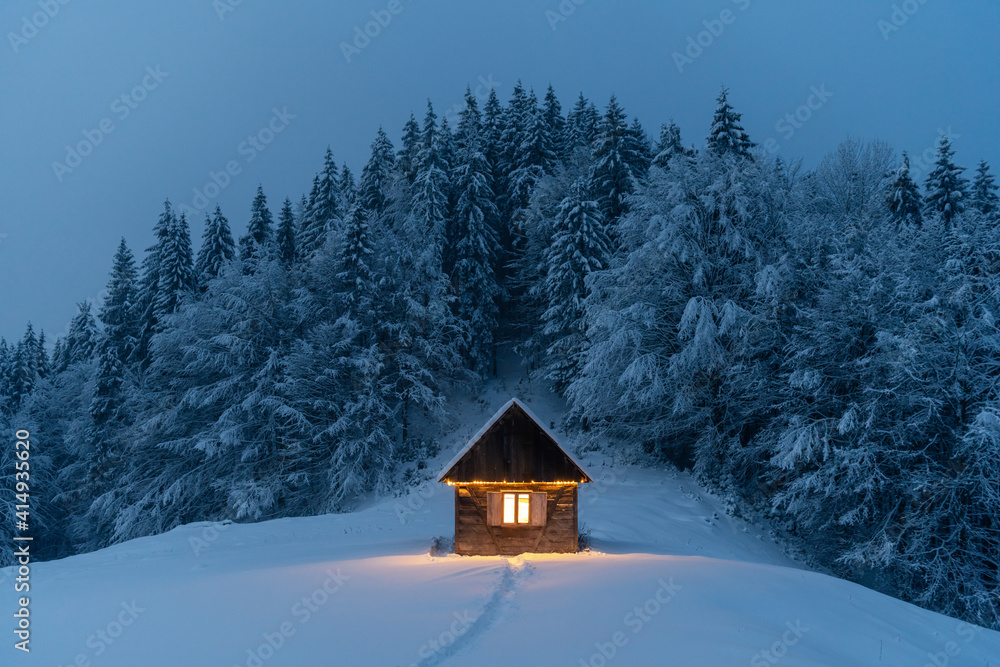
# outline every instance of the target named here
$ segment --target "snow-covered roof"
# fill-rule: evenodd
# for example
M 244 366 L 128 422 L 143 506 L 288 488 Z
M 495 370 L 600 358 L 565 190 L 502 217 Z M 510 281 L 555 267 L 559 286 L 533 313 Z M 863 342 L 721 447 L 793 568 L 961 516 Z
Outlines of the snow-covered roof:
M 441 482 L 448 473 L 490 429 L 495 423 L 515 405 L 523 411 L 553 442 L 568 459 L 587 477 L 588 481 L 592 481 L 580 462 L 565 448 L 553 432 L 545 426 L 544 422 L 520 400 L 515 397 L 506 402 L 470 439 L 467 443 L 444 468 L 437 481 Z

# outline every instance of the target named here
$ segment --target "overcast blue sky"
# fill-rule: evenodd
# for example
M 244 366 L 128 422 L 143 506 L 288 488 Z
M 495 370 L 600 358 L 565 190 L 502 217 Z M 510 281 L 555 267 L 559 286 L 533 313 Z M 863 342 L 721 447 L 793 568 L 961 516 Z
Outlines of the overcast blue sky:
M 215 197 L 239 234 L 245 226 L 254 189 L 262 183 L 275 213 L 286 195 L 295 200 L 309 187 L 327 145 L 358 174 L 378 125 L 383 125 L 396 143 L 410 111 L 422 114 L 428 96 L 441 113 L 460 101 L 466 85 L 491 82 L 506 101 L 517 78 L 541 92 L 550 81 L 567 108 L 581 90 L 602 108 L 612 92 L 654 137 L 661 122 L 676 119 L 686 142 L 703 142 L 719 87 L 726 84 L 752 138 L 812 167 L 846 135 L 882 138 L 916 155 L 934 146 L 940 129 L 952 128 L 959 161 L 970 169 L 983 157 L 1000 166 L 997 77 L 1000 54 L 1000 3 L 984 0 L 838 0 L 702 0 L 698 2 L 581 0 L 401 0 L 329 1 L 199 0 L 141 3 L 130 0 L 4 0 L 1 10 L 0 78 L 4 102 L 0 109 L 0 337 L 18 338 L 29 320 L 52 336 L 64 333 L 78 301 L 99 299 L 120 236 L 138 254 L 151 243 L 151 228 L 166 199 L 191 206 L 197 189 L 233 161 L 239 172 Z M 777 123 L 809 100 L 813 88 L 824 92 L 799 128 Z M 368 25 L 374 36 L 347 60 L 342 43 L 352 44 L 374 12 L 387 26 Z M 279 131 L 261 151 L 243 141 L 272 124 Z M 67 157 L 67 146 L 96 143 L 88 156 Z M 201 218 L 192 221 L 196 242 L 201 235 Z

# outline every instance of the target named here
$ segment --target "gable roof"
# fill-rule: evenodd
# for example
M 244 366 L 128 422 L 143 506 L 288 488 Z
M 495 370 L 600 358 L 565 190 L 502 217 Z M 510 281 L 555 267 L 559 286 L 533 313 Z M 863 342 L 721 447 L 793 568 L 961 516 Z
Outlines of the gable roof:
M 563 481 L 588 482 L 593 481 L 580 464 L 560 443 L 558 439 L 526 405 L 516 398 L 512 398 L 499 409 L 446 466 L 438 478 L 438 482 L 504 482 L 519 483 Z

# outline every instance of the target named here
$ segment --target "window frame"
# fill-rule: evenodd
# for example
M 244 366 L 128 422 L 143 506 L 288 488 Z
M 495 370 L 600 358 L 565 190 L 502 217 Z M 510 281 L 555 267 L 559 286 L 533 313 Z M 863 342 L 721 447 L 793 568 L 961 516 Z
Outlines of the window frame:
M 486 495 L 486 517 L 487 525 L 498 528 L 511 529 L 544 528 L 548 522 L 547 514 L 549 498 L 547 492 L 516 488 L 512 490 L 489 491 Z M 510 495 L 513 502 L 514 522 L 504 522 L 504 499 Z M 521 496 L 527 496 L 527 502 L 522 514 L 518 514 L 518 501 Z M 527 521 L 518 521 L 521 516 L 525 517 Z
M 529 491 L 501 491 L 501 526 L 509 527 L 530 526 L 531 519 L 532 493 Z M 507 503 L 509 498 L 513 506 L 513 521 L 507 521 Z M 522 501 L 524 501 L 522 508 Z

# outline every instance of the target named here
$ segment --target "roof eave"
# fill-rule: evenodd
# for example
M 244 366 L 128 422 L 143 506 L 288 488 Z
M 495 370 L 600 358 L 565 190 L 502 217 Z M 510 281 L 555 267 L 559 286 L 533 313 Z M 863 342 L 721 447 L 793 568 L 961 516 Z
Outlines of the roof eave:
M 454 468 L 468 452 L 503 415 L 512 407 L 516 405 L 547 435 L 579 471 L 585 479 L 579 483 L 589 483 L 594 481 L 577 459 L 563 446 L 558 437 L 547 428 L 542 420 L 521 401 L 515 397 L 512 397 L 479 429 L 445 467 L 437 479 L 438 482 L 465 483 L 447 479 Z

